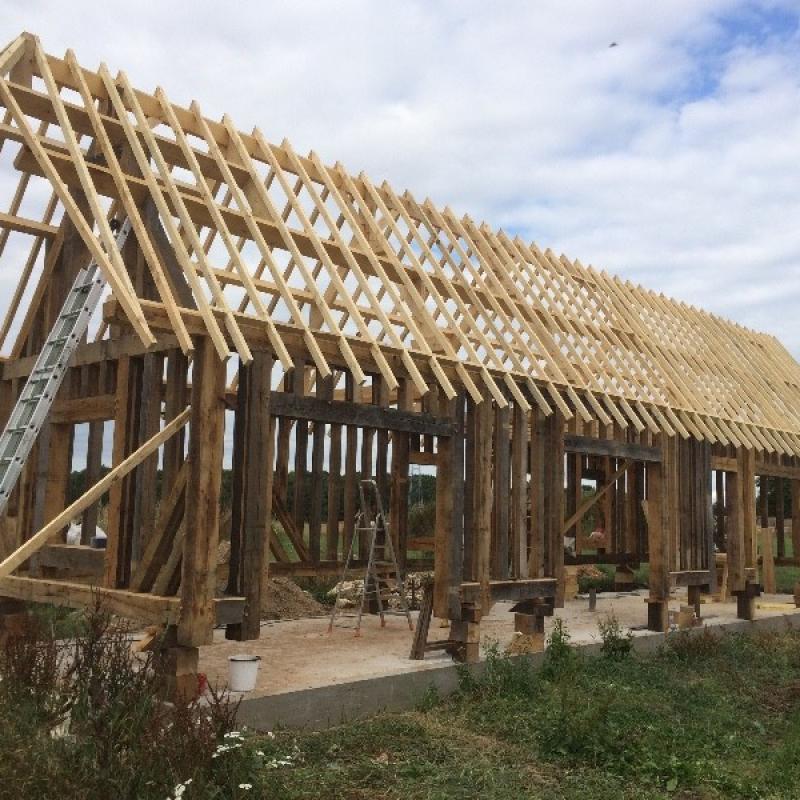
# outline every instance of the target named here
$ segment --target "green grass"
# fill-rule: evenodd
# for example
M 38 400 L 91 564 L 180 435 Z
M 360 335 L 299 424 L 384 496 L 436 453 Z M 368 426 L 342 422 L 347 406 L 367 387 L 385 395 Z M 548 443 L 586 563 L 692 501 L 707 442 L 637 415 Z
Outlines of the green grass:
M 389 714 L 315 733 L 282 732 L 262 744 L 267 761 L 289 756 L 289 764 L 264 771 L 260 777 L 265 797 L 298 800 L 305 798 L 504 798 L 592 799 L 615 798 L 795 798 L 800 796 L 800 633 L 689 639 L 677 634 L 663 654 L 645 659 L 624 656 L 625 647 L 608 649 L 624 657 L 584 660 L 561 646 L 562 658 L 552 659 L 545 673 L 536 674 L 524 663 L 490 656 L 487 678 L 477 683 L 464 676 L 459 694 L 442 702 L 428 696 L 416 712 Z

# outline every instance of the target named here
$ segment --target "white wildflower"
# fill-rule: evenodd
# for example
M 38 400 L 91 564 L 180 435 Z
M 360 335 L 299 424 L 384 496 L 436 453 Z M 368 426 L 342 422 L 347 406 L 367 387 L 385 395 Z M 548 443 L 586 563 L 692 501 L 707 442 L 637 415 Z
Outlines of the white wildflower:
M 252 789 L 252 784 L 246 783 L 242 783 L 238 785 L 240 789 L 248 790 Z

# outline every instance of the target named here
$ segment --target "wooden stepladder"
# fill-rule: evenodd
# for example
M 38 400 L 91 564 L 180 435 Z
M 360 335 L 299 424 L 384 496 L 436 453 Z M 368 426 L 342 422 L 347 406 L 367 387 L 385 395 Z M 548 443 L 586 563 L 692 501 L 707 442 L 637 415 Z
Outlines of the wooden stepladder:
M 356 514 L 355 528 L 340 581 L 329 623 L 329 633 L 333 630 L 335 621 L 340 611 L 338 603 L 344 584 L 355 577 L 356 569 L 351 567 L 358 541 L 366 535 L 369 543 L 367 564 L 363 576 L 363 584 L 355 628 L 355 635 L 359 637 L 363 613 L 368 602 L 376 608 L 381 620 L 381 627 L 385 627 L 387 615 L 405 616 L 410 630 L 414 628 L 404 590 L 404 581 L 400 573 L 388 524 L 385 517 L 380 493 L 375 480 L 367 479 L 359 482 L 360 511 Z M 401 610 L 390 610 L 388 602 L 394 591 L 398 594 Z M 340 615 L 351 617 L 355 615 Z

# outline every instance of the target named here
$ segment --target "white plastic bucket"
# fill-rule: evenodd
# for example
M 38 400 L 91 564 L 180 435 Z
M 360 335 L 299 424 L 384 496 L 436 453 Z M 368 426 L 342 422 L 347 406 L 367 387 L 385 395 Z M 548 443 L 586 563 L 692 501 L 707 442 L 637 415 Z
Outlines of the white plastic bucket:
M 255 688 L 259 665 L 261 657 L 256 655 L 234 655 L 229 657 L 229 676 L 228 687 L 231 691 L 238 692 L 247 692 L 251 691 Z

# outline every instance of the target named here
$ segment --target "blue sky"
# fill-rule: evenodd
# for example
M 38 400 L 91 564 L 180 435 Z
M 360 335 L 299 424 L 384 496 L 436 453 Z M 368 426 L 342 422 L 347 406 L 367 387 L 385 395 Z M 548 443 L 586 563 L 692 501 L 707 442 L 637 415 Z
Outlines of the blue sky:
M 471 0 L 384 2 L 182 2 L 102 3 L 72 2 L 66 15 L 63 2 L 0 0 L 1 38 L 10 40 L 23 28 L 39 34 L 47 51 L 61 55 L 70 46 L 87 67 L 106 61 L 113 70 L 121 68 L 144 90 L 162 86 L 176 103 L 197 99 L 207 115 L 218 118 L 227 111 L 243 130 L 257 124 L 274 142 L 288 137 L 299 152 L 314 149 L 327 161 L 341 160 L 352 172 L 364 169 L 373 177 L 532 239 L 541 245 L 778 336 L 800 358 L 800 106 L 800 2 L 732 0 L 593 0 L 485 3 Z M 3 271 L 0 292 L 7 293 L 16 276 Z M 10 197 L 9 176 L 0 172 L 0 191 Z

